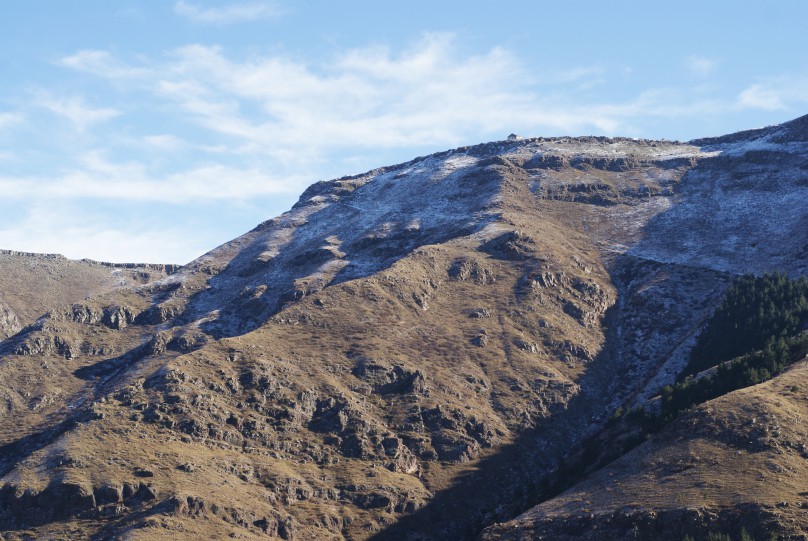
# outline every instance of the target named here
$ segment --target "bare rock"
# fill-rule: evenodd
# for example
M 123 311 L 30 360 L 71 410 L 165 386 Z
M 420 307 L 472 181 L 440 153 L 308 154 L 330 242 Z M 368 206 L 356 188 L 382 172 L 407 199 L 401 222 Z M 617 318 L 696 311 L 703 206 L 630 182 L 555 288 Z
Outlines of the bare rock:
M 518 231 L 512 231 L 503 234 L 485 243 L 481 246 L 481 250 L 494 256 L 505 260 L 516 261 L 521 261 L 532 257 L 535 242 L 528 236 L 522 232 Z
M 486 346 L 488 342 L 488 338 L 485 331 L 481 331 L 478 335 L 471 339 L 471 343 L 476 346 L 481 348 Z
M 134 322 L 136 315 L 130 307 L 126 306 L 111 306 L 104 309 L 101 322 L 106 326 L 112 329 L 121 330 Z

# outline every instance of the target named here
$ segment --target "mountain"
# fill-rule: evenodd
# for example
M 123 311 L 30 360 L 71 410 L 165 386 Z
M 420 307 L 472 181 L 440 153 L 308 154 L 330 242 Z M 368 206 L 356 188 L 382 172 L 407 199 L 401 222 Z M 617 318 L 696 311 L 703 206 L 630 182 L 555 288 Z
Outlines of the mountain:
M 801 466 L 775 456 L 779 447 L 728 449 L 723 439 L 747 434 L 750 415 L 798 446 L 806 391 L 798 385 L 801 364 L 767 383 L 732 393 L 700 406 L 585 478 L 561 478 L 561 495 L 549 485 L 605 430 L 617 408 L 652 407 L 660 390 L 682 372 L 697 336 L 737 274 L 778 270 L 798 277 L 808 268 L 808 116 L 777 126 L 686 143 L 597 137 L 517 138 L 448 151 L 309 187 L 294 208 L 179 269 L 125 269 L 127 280 L 112 281 L 118 268 L 61 260 L 58 292 L 39 291 L 40 275 L 3 285 L 0 298 L 18 318 L 0 343 L 0 379 L 5 393 L 0 426 L 0 530 L 6 539 L 469 539 L 576 538 L 569 528 L 610 528 L 614 538 L 629 537 L 638 523 L 680 540 L 743 514 L 752 530 L 767 528 L 790 535 L 808 528 L 793 499 L 808 490 Z M 762 491 L 755 473 L 731 478 L 735 498 L 712 496 L 733 463 L 760 469 L 770 462 L 789 471 L 790 486 Z M 665 499 L 659 484 L 671 467 L 671 486 L 696 486 Z M 9 253 L 5 264 L 23 268 L 31 256 Z M 705 448 L 721 462 L 691 459 Z M 798 388 L 779 398 L 781 381 Z M 782 496 L 790 507 L 766 507 Z M 733 451 L 755 455 L 739 463 Z M 692 426 L 723 427 L 703 434 Z M 606 477 L 627 488 L 616 493 Z M 700 520 L 684 521 L 694 507 Z M 675 471 L 687 459 L 693 468 Z
M 124 286 L 140 285 L 163 278 L 178 268 L 174 265 L 109 264 L 89 260 L 73 261 L 55 254 L 37 254 L 0 250 L 0 340 L 10 337 L 43 315 L 52 307 L 67 305 Z

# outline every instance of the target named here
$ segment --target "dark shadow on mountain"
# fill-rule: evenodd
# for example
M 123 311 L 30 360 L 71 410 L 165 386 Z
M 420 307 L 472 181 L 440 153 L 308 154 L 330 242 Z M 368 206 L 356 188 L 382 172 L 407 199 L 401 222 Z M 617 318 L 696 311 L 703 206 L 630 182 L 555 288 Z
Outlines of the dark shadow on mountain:
M 42 330 L 42 320 L 44 316 L 41 316 L 40 319 L 24 327 L 14 334 L 5 339 L 0 341 L 0 355 L 5 356 L 16 355 L 19 347 L 24 344 L 27 337 L 32 333 Z
M 153 341 L 137 347 L 119 356 L 103 360 L 90 365 L 83 366 L 74 371 L 73 375 L 80 379 L 87 381 L 101 380 L 107 381 L 122 371 L 138 361 L 146 357 L 150 352 L 150 347 L 153 343 Z
M 9 443 L 0 446 L 0 476 L 5 476 L 19 463 L 38 451 L 49 445 L 66 432 L 74 428 L 81 422 L 88 420 L 92 417 L 92 413 L 80 411 L 53 425 Z
M 514 443 L 504 446 L 496 453 L 481 460 L 474 470 L 460 477 L 450 488 L 436 494 L 425 507 L 405 517 L 371 538 L 375 541 L 398 540 L 473 540 L 486 526 L 509 519 L 547 497 L 549 474 L 564 462 L 564 457 L 579 446 L 585 437 L 594 431 L 594 424 L 605 421 L 610 413 L 606 408 L 615 390 L 603 388 L 606 381 L 609 386 L 620 383 L 614 379 L 617 361 L 612 351 L 614 336 L 610 336 L 604 349 L 595 357 L 581 381 L 581 392 L 569 402 L 567 407 L 538 422 L 536 427 L 522 432 Z M 613 307 L 605 315 L 607 322 L 616 316 Z
M 700 141 L 700 145 L 738 145 L 731 152 L 720 146 L 721 154 L 699 159 L 673 188 L 677 201 L 641 226 L 642 239 L 624 255 L 618 255 L 610 272 L 621 297 L 625 298 L 627 277 L 620 275 L 621 261 L 635 259 L 692 269 L 702 279 L 726 280 L 725 273 L 762 272 L 778 269 L 793 273 L 805 273 L 808 260 L 808 206 L 803 204 L 808 196 L 808 155 L 781 147 L 756 146 L 755 139 L 770 133 L 763 129 L 735 138 Z M 581 392 L 569 402 L 566 408 L 538 421 L 535 427 L 518 435 L 516 441 L 477 463 L 475 469 L 458 478 L 452 486 L 434 495 L 425 506 L 373 536 L 374 541 L 410 539 L 414 540 L 475 539 L 486 526 L 510 519 L 577 483 L 576 466 L 585 469 L 585 464 L 567 464 L 567 458 L 582 450 L 589 437 L 595 436 L 611 413 L 609 406 L 613 397 L 629 400 L 631 391 L 642 386 L 624 377 L 621 337 L 615 331 L 621 319 L 619 302 L 605 313 L 604 328 L 608 330 L 606 343 L 580 380 Z M 519 261 L 530 250 L 515 233 L 494 238 L 481 248 L 494 257 Z M 807 116 L 799 121 L 794 141 L 805 142 Z M 790 143 L 791 131 L 785 130 L 770 137 L 778 143 Z M 661 316 L 648 307 L 645 314 L 650 322 Z M 555 471 L 571 475 L 566 480 L 556 477 Z
M 113 539 L 119 539 L 122 533 L 138 528 L 147 518 L 159 515 L 168 515 L 176 511 L 176 506 L 170 501 L 164 500 L 154 505 L 141 507 L 125 514 L 119 519 L 107 523 L 94 534 L 90 537 L 88 541 L 107 541 Z
M 64 419 L 17 440 L 0 446 L 0 476 L 5 475 L 24 459 L 52 443 L 64 433 L 74 428 L 80 423 L 94 419 L 95 415 L 91 410 L 84 408 L 86 401 L 79 399 L 79 405 L 71 412 L 71 406 L 67 405 L 67 413 L 62 413 Z M 109 359 L 75 370 L 74 375 L 78 378 L 89 381 L 97 381 L 95 392 L 102 385 L 132 363 L 144 357 L 144 347 L 140 347 L 116 358 Z
M 586 371 L 579 380 L 580 392 L 569 401 L 566 407 L 560 406 L 517 436 L 513 443 L 502 447 L 494 454 L 481 460 L 473 470 L 458 478 L 450 488 L 437 493 L 425 506 L 374 536 L 373 540 L 412 540 L 475 539 L 485 527 L 508 520 L 568 488 L 592 471 L 615 457 L 599 454 L 599 448 L 589 445 L 604 427 L 614 408 L 628 405 L 639 389 L 654 378 L 659 367 L 671 354 L 671 349 L 701 323 L 698 315 L 710 306 L 691 306 L 682 313 L 669 313 L 676 325 L 654 336 L 665 346 L 654 349 L 640 362 L 626 351 L 646 344 L 636 342 L 628 325 L 633 321 L 644 321 L 651 325 L 662 317 L 658 304 L 647 302 L 642 293 L 650 284 L 658 284 L 660 277 L 677 272 L 688 277 L 675 282 L 669 290 L 683 298 L 699 297 L 704 290 L 725 282 L 720 273 L 660 264 L 625 255 L 619 256 L 607 267 L 620 297 L 604 314 L 602 324 L 606 333 L 604 346 L 587 365 Z M 517 257 L 524 251 L 508 245 L 518 238 L 506 235 L 490 241 L 489 249 L 500 256 Z

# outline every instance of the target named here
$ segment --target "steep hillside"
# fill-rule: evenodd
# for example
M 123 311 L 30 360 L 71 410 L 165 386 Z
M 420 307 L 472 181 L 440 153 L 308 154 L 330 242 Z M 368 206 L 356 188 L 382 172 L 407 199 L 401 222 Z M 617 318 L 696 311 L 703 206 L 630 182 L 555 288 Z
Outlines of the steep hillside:
M 805 421 L 808 416 L 808 395 L 805 388 L 808 366 L 808 359 L 766 383 L 737 391 L 701 405 L 646 443 L 632 451 L 572 489 L 509 522 L 490 528 L 482 538 L 486 540 L 528 540 L 537 539 L 572 540 L 629 539 L 652 540 L 662 539 L 681 540 L 688 535 L 700 540 L 710 532 L 729 534 L 738 539 L 742 529 L 755 538 L 805 539 L 808 526 L 807 507 L 808 451 L 804 443 L 808 436 Z
M 602 427 L 616 407 L 644 403 L 681 371 L 697 334 L 735 273 L 768 269 L 766 257 L 784 272 L 803 272 L 807 208 L 790 199 L 808 188 L 808 160 L 800 121 L 766 130 L 692 144 L 607 138 L 524 139 L 461 148 L 310 187 L 293 209 L 171 274 L 140 286 L 105 290 L 52 313 L 0 344 L 0 375 L 7 391 L 0 429 L 0 526 L 6 538 L 181 539 L 267 538 L 300 539 L 459 539 L 475 537 L 488 524 L 510 518 L 542 497 L 541 481 Z M 761 246 L 762 255 L 742 248 L 741 233 Z M 770 219 L 773 208 L 792 201 L 782 220 Z M 700 214 L 723 208 L 719 219 Z

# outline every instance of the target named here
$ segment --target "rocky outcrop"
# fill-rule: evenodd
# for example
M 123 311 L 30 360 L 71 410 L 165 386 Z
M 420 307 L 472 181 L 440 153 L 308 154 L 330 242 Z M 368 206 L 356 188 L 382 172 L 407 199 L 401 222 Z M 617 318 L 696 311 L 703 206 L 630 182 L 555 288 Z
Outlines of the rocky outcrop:
M 279 513 L 261 516 L 250 510 L 223 506 L 216 503 L 208 502 L 204 497 L 185 495 L 175 495 L 167 499 L 162 506 L 168 514 L 177 517 L 187 517 L 192 519 L 209 518 L 215 518 L 242 528 L 256 531 L 271 538 L 277 538 L 288 541 L 299 539 L 296 533 L 297 527 L 294 520 L 288 516 L 284 518 Z
M 53 334 L 42 332 L 38 332 L 27 336 L 13 348 L 14 355 L 31 356 L 40 355 L 45 356 L 58 355 L 63 357 L 68 360 L 75 358 L 81 352 L 81 343 L 77 341 L 75 336 L 60 334 Z
M 70 321 L 81 324 L 88 325 L 98 324 L 104 318 L 104 312 L 93 306 L 84 304 L 75 304 L 63 312 L 52 315 L 52 319 L 57 320 Z
M 535 242 L 527 235 L 523 232 L 517 231 L 513 231 L 503 234 L 485 243 L 480 249 L 502 259 L 514 261 L 521 261 L 530 258 L 534 251 Z
M 0 341 L 15 334 L 23 327 L 19 319 L 13 310 L 4 305 L 0 301 Z
M 411 393 L 423 395 L 427 393 L 427 383 L 425 375 L 419 370 L 409 370 L 402 366 L 398 365 L 391 366 L 385 363 L 362 357 L 358 360 L 353 372 L 356 377 L 370 385 L 374 392 L 382 394 L 400 394 Z
M 157 495 L 152 486 L 139 482 L 129 482 L 118 485 L 106 485 L 95 487 L 86 482 L 63 479 L 53 482 L 40 491 L 25 489 L 13 484 L 4 484 L 0 490 L 0 527 L 10 529 L 35 526 L 57 520 L 62 520 L 72 517 L 92 519 L 121 513 L 127 507 L 142 505 L 155 499 Z
M 743 531 L 754 539 L 766 539 L 779 532 L 787 533 L 787 529 L 781 528 L 778 524 L 782 519 L 778 510 L 753 504 L 730 509 L 713 509 L 702 507 L 688 507 L 677 509 L 649 510 L 630 506 L 610 513 L 588 513 L 562 518 L 511 523 L 506 526 L 493 526 L 481 537 L 481 541 L 525 541 L 539 539 L 550 539 L 560 541 L 600 541 L 606 539 L 618 541 L 680 541 L 688 537 L 702 539 L 709 533 L 723 534 L 739 539 Z
M 181 310 L 178 306 L 166 303 L 161 305 L 155 305 L 137 315 L 133 320 L 133 322 L 139 325 L 158 325 L 166 322 L 174 318 L 180 314 Z
M 119 330 L 123 329 L 134 322 L 136 317 L 135 311 L 129 307 L 124 305 L 122 306 L 112 306 L 105 308 L 103 312 L 102 323 L 112 329 Z

